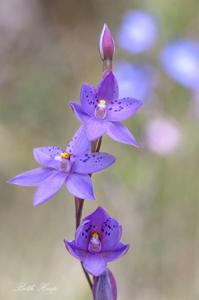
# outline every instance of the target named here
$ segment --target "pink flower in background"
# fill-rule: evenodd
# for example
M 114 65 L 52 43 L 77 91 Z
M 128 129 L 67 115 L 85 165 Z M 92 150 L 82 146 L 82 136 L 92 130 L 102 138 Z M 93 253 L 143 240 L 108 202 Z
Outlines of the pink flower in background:
M 181 140 L 181 133 L 175 121 L 168 119 L 160 118 L 155 119 L 149 122 L 145 132 L 145 141 L 148 148 L 148 149 L 157 154 L 162 155 L 162 156 L 167 155 L 175 151 Z

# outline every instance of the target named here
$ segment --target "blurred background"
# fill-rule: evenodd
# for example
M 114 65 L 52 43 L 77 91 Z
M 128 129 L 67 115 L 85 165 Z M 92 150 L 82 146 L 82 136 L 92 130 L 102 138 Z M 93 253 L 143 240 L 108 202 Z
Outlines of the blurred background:
M 118 159 L 113 167 L 93 177 L 97 202 L 85 202 L 84 217 L 99 205 L 108 210 L 112 217 L 118 218 L 123 226 L 123 242 L 130 243 L 131 249 L 125 257 L 111 264 L 111 268 L 117 280 L 118 286 L 118 299 L 151 300 L 199 300 L 199 203 L 198 199 L 199 189 L 199 132 L 199 0 L 149 0 L 145 1 L 115 0 L 37 0 L 33 1 L 21 0 L 0 0 L 0 136 L 1 140 L 0 157 L 1 190 L 0 229 L 1 248 L 0 255 L 0 298 L 8 300 L 56 299 L 85 300 L 91 299 L 90 292 L 78 262 L 65 251 L 63 238 L 72 239 L 74 234 L 74 201 L 67 191 L 63 189 L 52 200 L 34 209 L 32 203 L 34 189 L 12 186 L 5 183 L 7 179 L 26 170 L 37 166 L 32 155 L 32 149 L 39 146 L 50 145 L 65 146 L 79 125 L 68 105 L 69 100 L 78 101 L 81 84 L 88 81 L 95 86 L 101 78 L 102 68 L 98 52 L 98 40 L 104 22 L 108 24 L 115 38 L 116 48 L 114 63 L 114 70 L 119 82 L 121 98 L 126 95 L 143 99 L 145 104 L 136 116 L 125 122 L 142 146 L 139 150 L 121 144 L 117 144 L 106 137 L 103 140 L 102 150 L 113 153 Z M 30 286 L 29 291 L 16 291 L 20 283 Z M 39 290 L 42 283 L 53 289 L 51 293 Z M 36 287 L 31 292 L 31 285 Z

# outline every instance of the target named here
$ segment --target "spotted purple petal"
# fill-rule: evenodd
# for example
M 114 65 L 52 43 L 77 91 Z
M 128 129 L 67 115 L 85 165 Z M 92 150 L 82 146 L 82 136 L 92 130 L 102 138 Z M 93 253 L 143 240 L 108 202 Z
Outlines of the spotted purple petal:
M 51 175 L 51 169 L 49 168 L 36 168 L 22 173 L 8 180 L 8 183 L 23 186 L 35 186 L 39 184 Z
M 71 102 L 69 103 L 74 113 L 78 119 L 82 122 L 83 122 L 89 119 L 89 115 L 88 114 L 84 112 L 83 107 L 79 104 L 75 102 Z
M 102 99 L 108 101 L 106 102 L 110 102 L 112 100 L 118 99 L 118 86 L 117 81 L 112 71 L 111 71 L 109 72 L 108 72 L 99 84 L 96 89 L 96 91 L 98 99 Z
M 66 182 L 66 186 L 70 193 L 77 197 L 81 199 L 95 200 L 92 183 L 91 179 L 89 175 L 85 175 L 77 174 L 73 173 L 68 177 Z
M 33 154 L 36 161 L 40 164 L 48 167 L 57 168 L 59 165 L 59 161 L 56 160 L 56 157 L 59 157 L 60 155 L 63 151 L 64 150 L 55 146 L 47 146 L 49 147 L 44 147 L 34 148 L 33 150 Z
M 85 152 L 89 152 L 91 145 L 91 144 L 86 135 L 84 126 L 82 125 L 76 132 L 72 139 L 69 143 L 66 149 L 66 151 L 75 156 L 78 156 L 85 153 Z
M 87 250 L 90 237 L 92 230 L 97 230 L 97 227 L 88 220 L 84 220 L 77 229 L 75 235 L 75 246 L 78 248 L 82 249 Z
M 92 86 L 93 85 L 87 84 L 83 84 L 81 90 L 80 95 L 80 99 L 82 110 L 90 116 L 93 116 L 94 114 L 95 109 L 98 101 L 95 90 Z
M 41 183 L 36 191 L 34 196 L 34 200 L 33 205 L 36 206 L 41 204 L 47 201 L 55 195 L 61 188 L 65 181 L 67 177 L 67 174 L 64 172 L 52 171 L 51 176 L 50 176 Z
M 85 153 L 87 154 L 82 155 L 77 159 L 76 160 L 73 165 L 73 172 L 76 172 L 82 174 L 89 174 L 101 171 L 101 170 L 106 168 L 113 164 L 115 161 L 114 155 L 113 157 L 112 155 L 105 153 L 100 153 L 102 152 L 98 153 L 89 153 L 91 154 Z
M 101 227 L 104 222 L 108 219 L 110 218 L 110 217 L 102 207 L 98 207 L 96 210 L 85 218 L 84 219 L 83 221 L 90 221 L 92 224 L 92 228 L 93 228 L 98 231 L 100 230 L 101 232 Z
M 137 142 L 132 134 L 128 129 L 127 127 L 118 122 L 107 122 L 107 135 L 109 136 L 114 140 L 125 144 L 129 144 L 138 148 L 139 146 Z
M 115 219 L 109 218 L 103 222 L 101 229 L 101 239 L 103 240 L 102 247 L 102 251 L 107 251 L 111 249 L 114 249 L 117 245 L 118 244 L 121 237 L 122 231 L 122 229 L 118 222 Z
M 113 101 L 115 102 L 109 104 L 108 106 L 106 119 L 110 121 L 122 121 L 129 118 L 131 116 L 135 114 L 138 109 L 142 106 L 143 102 L 139 100 L 133 99 L 128 97 L 118 100 Z

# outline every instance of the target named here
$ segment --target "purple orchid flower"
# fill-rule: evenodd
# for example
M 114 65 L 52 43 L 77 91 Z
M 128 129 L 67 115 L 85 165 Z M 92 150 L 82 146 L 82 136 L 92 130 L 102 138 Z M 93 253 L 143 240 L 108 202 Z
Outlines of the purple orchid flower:
M 142 101 L 127 97 L 118 100 L 118 86 L 117 81 L 111 70 L 104 77 L 95 90 L 90 84 L 83 84 L 80 95 L 80 104 L 73 102 L 69 102 L 74 112 L 78 119 L 84 123 L 85 128 L 87 136 L 90 141 L 95 140 L 104 134 L 106 134 L 114 140 L 125 144 L 129 144 L 138 147 L 138 144 L 128 128 L 124 126 L 121 122 L 126 119 L 135 114 L 140 107 L 143 103 Z
M 72 255 L 78 259 L 83 262 L 83 266 L 87 272 L 95 276 L 101 275 L 106 269 L 107 263 L 116 259 L 125 254 L 130 246 L 121 243 L 120 240 L 122 232 L 122 228 L 116 220 L 112 218 L 107 214 L 103 208 L 98 207 L 93 213 L 85 218 L 77 229 L 75 236 L 75 240 L 71 241 L 64 241 L 67 249 L 70 253 Z
M 64 184 L 70 193 L 77 197 L 84 199 L 95 200 L 91 178 L 88 174 L 94 173 L 106 168 L 115 162 L 114 156 L 106 153 L 88 153 L 90 148 L 90 143 L 87 138 L 83 126 L 81 126 L 75 134 L 73 138 L 65 150 L 54 146 L 35 148 L 33 152 L 36 161 L 43 166 L 43 167 L 30 170 L 16 176 L 8 181 L 9 183 L 24 186 L 38 186 L 34 196 L 34 207 L 47 201 L 59 191 Z

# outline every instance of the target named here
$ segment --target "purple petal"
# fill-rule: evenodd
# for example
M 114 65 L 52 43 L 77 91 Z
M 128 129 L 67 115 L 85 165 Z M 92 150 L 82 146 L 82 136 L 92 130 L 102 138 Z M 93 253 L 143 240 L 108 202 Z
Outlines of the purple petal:
M 111 251 L 103 251 L 102 254 L 106 262 L 109 262 L 119 258 L 120 257 L 124 255 L 128 251 L 129 247 L 129 245 L 125 245 L 121 243 L 119 243 L 118 247 Z
M 51 175 L 52 169 L 48 168 L 36 168 L 22 173 L 8 180 L 8 183 L 23 186 L 35 186 L 39 184 Z
M 81 199 L 95 200 L 92 183 L 91 179 L 89 175 L 85 175 L 77 174 L 73 173 L 67 178 L 66 185 L 70 193 L 77 197 Z
M 54 168 L 59 167 L 60 163 L 60 162 L 55 160 L 56 155 L 57 156 L 60 156 L 60 153 L 64 152 L 62 151 L 64 150 L 55 146 L 47 146 L 49 147 L 44 147 L 34 148 L 33 153 L 35 160 L 40 164 L 45 166 Z
M 85 123 L 85 128 L 88 139 L 91 141 L 95 140 L 100 137 L 104 134 L 105 134 L 106 130 L 106 123 L 102 120 L 98 120 L 94 118 L 90 119 Z
M 78 156 L 81 154 L 86 153 L 84 152 L 89 152 L 91 145 L 90 141 L 88 139 L 85 131 L 85 127 L 82 125 L 76 132 L 72 139 L 69 143 L 66 149 L 66 151 L 76 156 Z
M 114 249 L 118 244 L 120 240 L 122 232 L 122 229 L 118 222 L 114 219 L 109 217 L 102 225 L 101 230 L 101 231 L 102 251 L 106 251 Z
M 107 135 L 109 136 L 114 140 L 118 142 L 124 143 L 125 144 L 129 144 L 138 148 L 139 146 L 137 142 L 132 134 L 128 129 L 128 128 L 121 124 L 122 123 L 116 122 L 107 122 Z
M 87 250 L 88 248 L 88 244 L 90 239 L 91 233 L 95 228 L 93 228 L 93 224 L 88 220 L 84 220 L 77 229 L 75 235 L 75 243 L 76 247 L 83 250 Z
M 98 207 L 93 213 L 89 215 L 83 220 L 84 222 L 89 221 L 90 221 L 91 226 L 88 227 L 91 227 L 92 225 L 92 229 L 100 232 L 101 231 L 101 227 L 104 222 L 110 218 L 110 217 L 102 207 Z
M 75 102 L 71 102 L 69 103 L 73 111 L 76 116 L 80 121 L 85 122 L 89 117 L 87 113 L 85 113 L 85 112 L 81 106 L 79 106 L 81 105 Z
M 89 115 L 92 116 L 94 115 L 95 108 L 97 104 L 98 100 L 96 96 L 96 94 L 95 90 L 91 85 L 87 84 L 83 84 L 81 90 L 80 95 L 80 99 L 82 110 Z
M 106 269 L 106 262 L 102 255 L 101 254 L 97 254 L 93 255 L 94 254 L 88 254 L 83 262 L 83 265 L 87 272 L 93 275 L 94 276 L 98 276 L 103 273 Z
M 85 260 L 87 253 L 87 251 L 80 249 L 77 247 L 76 246 L 74 241 L 68 241 L 64 240 L 65 245 L 67 250 L 68 250 L 70 254 L 81 261 Z
M 60 189 L 64 183 L 66 179 L 67 175 L 67 173 L 62 172 L 52 171 L 51 176 L 50 176 L 41 183 L 36 191 L 34 196 L 34 200 L 33 205 L 36 206 L 43 203 L 47 201 L 57 193 Z
M 120 100 L 115 100 L 113 104 L 109 104 L 108 107 L 107 111 L 107 115 L 106 119 L 112 121 L 121 121 L 126 119 L 136 113 L 136 112 L 140 107 L 143 103 L 142 101 L 130 98 L 124 98 Z
M 73 171 L 82 174 L 89 174 L 101 171 L 101 170 L 106 168 L 113 164 L 115 161 L 114 155 L 113 157 L 112 155 L 105 153 L 93 153 L 89 154 L 86 154 L 82 155 L 77 159 L 76 160 L 73 166 Z
M 111 70 L 110 72 L 108 72 L 99 84 L 96 89 L 98 99 L 102 99 L 108 101 L 108 102 L 112 100 L 118 99 L 118 87 L 117 80 Z

